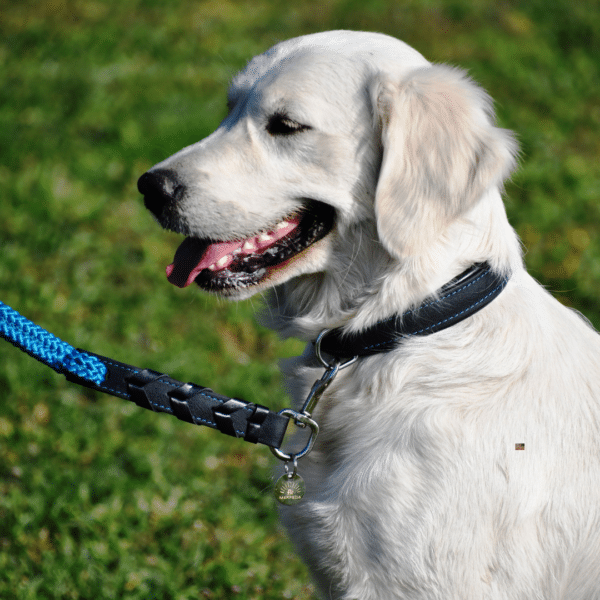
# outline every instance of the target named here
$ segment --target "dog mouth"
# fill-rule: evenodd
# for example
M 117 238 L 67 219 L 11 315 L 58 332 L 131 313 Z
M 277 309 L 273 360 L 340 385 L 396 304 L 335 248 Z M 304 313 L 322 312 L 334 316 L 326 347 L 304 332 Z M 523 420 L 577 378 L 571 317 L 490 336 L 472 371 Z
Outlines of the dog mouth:
M 272 270 L 279 268 L 313 244 L 326 236 L 333 229 L 334 219 L 334 208 L 321 202 L 311 200 L 305 203 L 301 209 L 264 231 L 245 239 L 226 241 L 219 241 L 187 237 L 177 249 L 173 262 L 166 269 L 167 278 L 174 285 L 183 288 L 195 283 L 205 290 L 217 292 L 249 287 L 261 283 Z

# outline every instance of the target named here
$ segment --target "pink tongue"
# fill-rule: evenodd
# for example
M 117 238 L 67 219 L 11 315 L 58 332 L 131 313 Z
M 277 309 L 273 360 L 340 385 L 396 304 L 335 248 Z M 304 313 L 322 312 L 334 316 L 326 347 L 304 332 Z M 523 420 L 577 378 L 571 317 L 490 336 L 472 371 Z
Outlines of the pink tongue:
M 166 268 L 167 279 L 173 284 L 182 288 L 189 286 L 203 270 L 215 265 L 214 270 L 221 270 L 230 265 L 236 255 L 242 256 L 259 253 L 263 250 L 271 246 L 294 230 L 300 222 L 300 217 L 286 221 L 286 225 L 272 232 L 268 232 L 265 236 L 257 236 L 241 241 L 211 243 L 191 237 L 185 239 L 176 251 L 173 263 Z
M 220 258 L 238 247 L 239 242 L 231 242 L 211 244 L 209 242 L 200 240 L 195 238 L 188 237 L 181 244 L 176 251 L 173 263 L 167 266 L 166 273 L 168 280 L 173 284 L 182 288 L 189 286 L 202 270 L 213 264 Z

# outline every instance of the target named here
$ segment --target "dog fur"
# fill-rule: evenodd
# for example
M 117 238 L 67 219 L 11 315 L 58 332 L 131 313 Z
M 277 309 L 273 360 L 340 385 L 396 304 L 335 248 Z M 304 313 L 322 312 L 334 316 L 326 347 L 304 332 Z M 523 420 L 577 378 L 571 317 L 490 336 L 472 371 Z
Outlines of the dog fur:
M 228 116 L 213 134 L 151 169 L 175 174 L 180 189 L 161 224 L 191 236 L 216 240 L 242 239 L 268 229 L 312 198 L 335 208 L 336 222 L 331 233 L 267 275 L 259 284 L 226 292 L 235 300 L 270 289 L 264 320 L 282 335 L 312 341 L 325 327 L 359 331 L 377 321 L 414 307 L 472 264 L 484 261 L 511 279 L 499 297 L 474 316 L 440 333 L 408 340 L 389 353 L 360 359 L 337 376 L 312 415 L 322 428 L 313 452 L 298 464 L 308 490 L 302 503 L 282 509 L 283 520 L 325 599 L 348 600 L 437 599 L 441 600 L 600 599 L 600 337 L 579 315 L 561 305 L 525 272 L 518 238 L 507 220 L 501 197 L 503 183 L 514 168 L 517 146 L 511 133 L 495 126 L 491 98 L 460 69 L 430 63 L 405 43 L 380 34 L 332 31 L 285 41 L 252 60 L 231 84 Z M 312 384 L 323 372 L 309 344 L 304 355 L 283 365 L 293 398 L 301 405 Z M 287 135 L 270 135 L 264 128 L 271 114 L 283 114 L 294 125 L 308 126 Z

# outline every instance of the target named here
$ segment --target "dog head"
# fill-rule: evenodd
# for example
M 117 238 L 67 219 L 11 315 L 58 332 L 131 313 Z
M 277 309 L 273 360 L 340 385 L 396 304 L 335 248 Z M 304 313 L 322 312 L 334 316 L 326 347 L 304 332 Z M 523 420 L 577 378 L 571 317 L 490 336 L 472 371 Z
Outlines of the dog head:
M 372 260 L 402 261 L 419 254 L 441 237 L 452 222 L 475 206 L 490 188 L 499 187 L 512 169 L 516 147 L 509 133 L 494 126 L 490 98 L 461 71 L 431 64 L 404 43 L 384 35 L 354 32 L 326 32 L 283 42 L 253 60 L 233 80 L 228 96 L 229 114 L 213 134 L 156 165 L 140 178 L 138 186 L 147 206 L 163 226 L 186 235 L 166 273 L 170 281 L 182 288 L 194 282 L 206 290 L 241 298 L 306 274 L 324 273 L 334 276 L 341 267 L 340 254 L 348 261 L 367 245 Z M 377 267 L 366 262 L 364 278 L 372 277 Z

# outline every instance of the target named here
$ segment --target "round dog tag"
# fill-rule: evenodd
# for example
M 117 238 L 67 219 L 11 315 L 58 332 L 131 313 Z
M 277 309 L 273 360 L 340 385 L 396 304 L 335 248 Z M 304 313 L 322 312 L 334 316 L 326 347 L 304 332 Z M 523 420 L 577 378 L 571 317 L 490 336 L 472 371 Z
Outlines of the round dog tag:
M 287 473 L 281 476 L 277 481 L 275 485 L 275 498 L 281 503 L 285 505 L 293 505 L 298 503 L 303 497 L 305 493 L 305 483 L 301 476 L 294 472 L 291 474 Z

